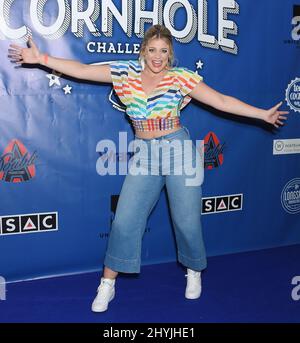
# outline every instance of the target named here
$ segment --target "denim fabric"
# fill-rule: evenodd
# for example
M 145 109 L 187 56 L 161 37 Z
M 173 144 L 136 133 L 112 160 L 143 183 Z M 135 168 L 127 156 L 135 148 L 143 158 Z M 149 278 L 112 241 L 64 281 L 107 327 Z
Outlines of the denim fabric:
M 206 268 L 206 254 L 202 236 L 201 217 L 202 190 L 201 186 L 204 178 L 203 159 L 190 138 L 187 128 L 183 127 L 174 132 L 155 139 L 141 139 L 136 136 L 133 143 L 135 153 L 130 161 L 128 173 L 123 184 L 117 206 L 115 217 L 113 221 L 104 262 L 104 265 L 115 271 L 130 273 L 140 273 L 141 257 L 141 247 L 142 239 L 146 226 L 148 217 L 158 200 L 163 186 L 166 185 L 168 198 L 177 246 L 178 261 L 188 268 L 200 271 Z

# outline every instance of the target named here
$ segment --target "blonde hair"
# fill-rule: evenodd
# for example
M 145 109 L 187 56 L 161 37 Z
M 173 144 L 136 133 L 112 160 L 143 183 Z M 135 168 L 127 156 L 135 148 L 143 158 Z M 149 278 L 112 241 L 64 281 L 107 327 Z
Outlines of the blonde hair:
M 173 44 L 172 37 L 171 33 L 169 29 L 162 25 L 157 24 L 152 26 L 146 31 L 146 32 L 143 40 L 141 46 L 139 56 L 139 61 L 143 64 L 144 55 L 146 47 L 149 42 L 152 38 L 157 38 L 166 40 L 169 46 L 169 55 L 168 66 L 172 68 L 175 59 L 174 54 Z

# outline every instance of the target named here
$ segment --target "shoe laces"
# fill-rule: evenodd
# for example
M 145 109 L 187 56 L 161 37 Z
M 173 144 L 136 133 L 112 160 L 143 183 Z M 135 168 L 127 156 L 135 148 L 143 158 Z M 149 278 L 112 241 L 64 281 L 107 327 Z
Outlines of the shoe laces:
M 113 289 L 113 285 L 108 282 L 109 281 L 103 280 L 102 280 L 98 288 L 98 291 L 103 293 L 107 293 L 109 292 L 112 287 Z

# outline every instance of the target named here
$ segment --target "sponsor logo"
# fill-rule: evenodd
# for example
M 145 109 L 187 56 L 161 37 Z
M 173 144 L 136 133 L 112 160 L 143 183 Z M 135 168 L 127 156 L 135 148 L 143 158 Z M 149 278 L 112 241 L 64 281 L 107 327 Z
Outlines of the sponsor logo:
M 224 159 L 223 152 L 225 144 L 225 142 L 221 145 L 219 140 L 214 132 L 209 132 L 204 139 L 204 168 L 206 169 L 210 169 L 217 168 L 223 164 Z
M 242 210 L 243 198 L 243 194 L 236 194 L 232 195 L 225 195 L 221 196 L 211 197 L 202 198 L 202 214 L 209 214 L 216 213 L 233 211 Z
M 36 232 L 40 232 L 53 231 L 58 230 L 58 212 L 51 212 L 49 213 L 44 213 L 28 214 L 5 216 L 1 216 L 0 221 L 1 235 L 16 234 L 20 234 Z
M 0 180 L 7 182 L 24 182 L 29 180 L 35 176 L 35 167 L 34 163 L 37 157 L 36 151 L 30 156 L 24 145 L 18 140 L 14 139 L 8 145 L 5 149 L 3 154 L 0 159 Z
M 295 78 L 295 79 L 291 81 L 286 90 L 286 95 L 285 99 L 287 103 L 287 104 L 292 110 L 296 112 L 300 112 L 300 78 Z
M 279 140 L 274 140 L 273 143 L 273 155 L 284 154 L 293 154 L 300 153 L 300 139 L 283 139 Z
M 291 214 L 295 214 L 300 212 L 300 178 L 295 178 L 291 180 L 284 186 L 284 187 L 281 194 L 281 200 L 282 206 L 286 212 L 290 213 Z

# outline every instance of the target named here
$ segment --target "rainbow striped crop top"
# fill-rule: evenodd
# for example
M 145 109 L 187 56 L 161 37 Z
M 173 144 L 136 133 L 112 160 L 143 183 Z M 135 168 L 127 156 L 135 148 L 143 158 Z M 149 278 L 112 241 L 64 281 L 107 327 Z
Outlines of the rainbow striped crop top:
M 110 62 L 110 66 L 113 85 L 115 91 L 121 101 L 126 107 L 126 112 L 133 124 L 135 130 L 142 131 L 150 131 L 167 129 L 171 129 L 179 125 L 180 110 L 186 106 L 191 101 L 191 97 L 187 95 L 189 94 L 199 82 L 203 80 L 203 77 L 192 71 L 186 68 L 180 67 L 174 67 L 169 70 L 151 94 L 147 96 L 142 89 L 141 77 L 142 67 L 138 60 L 119 60 Z

